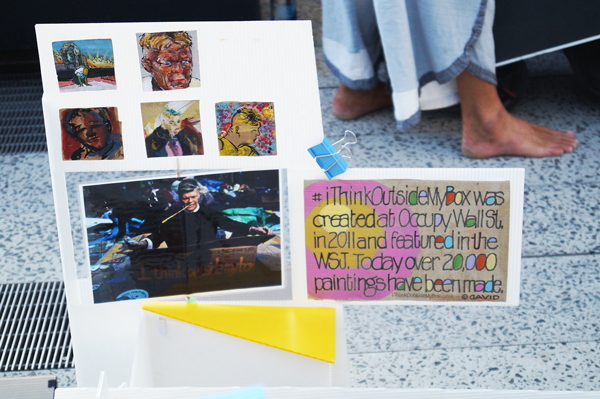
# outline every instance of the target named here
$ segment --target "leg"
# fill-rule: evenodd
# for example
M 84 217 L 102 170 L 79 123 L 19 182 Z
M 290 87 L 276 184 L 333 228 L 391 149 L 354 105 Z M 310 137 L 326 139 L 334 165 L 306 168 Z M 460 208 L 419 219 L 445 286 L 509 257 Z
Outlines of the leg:
M 338 119 L 345 120 L 355 119 L 369 113 L 392 105 L 392 101 L 391 97 L 386 91 L 385 84 L 380 82 L 375 88 L 363 90 L 354 90 L 340 83 L 332 104 L 332 109 L 333 113 Z
M 485 158 L 503 155 L 512 155 L 534 157 L 561 156 L 566 152 L 570 153 L 576 148 L 578 143 L 574 132 L 561 132 L 533 124 L 517 118 L 508 113 L 500 101 L 496 89 L 493 85 L 476 77 L 464 70 L 457 78 L 461 107 L 463 125 L 462 136 L 462 150 L 465 155 L 472 158 Z
M 378 81 L 377 70 L 383 57 L 383 53 L 373 1 L 354 0 L 340 1 L 328 1 L 322 0 L 323 16 L 323 48 L 326 62 L 331 71 L 339 79 L 340 84 L 332 105 L 333 114 L 338 118 L 344 120 L 354 119 L 380 108 L 388 106 L 392 104 L 390 95 L 386 94 L 385 85 Z

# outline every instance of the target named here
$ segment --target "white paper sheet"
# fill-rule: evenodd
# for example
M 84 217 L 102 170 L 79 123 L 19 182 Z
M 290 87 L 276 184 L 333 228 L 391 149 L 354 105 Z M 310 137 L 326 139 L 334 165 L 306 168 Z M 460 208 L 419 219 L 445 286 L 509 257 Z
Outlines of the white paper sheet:
M 150 312 L 144 311 L 140 326 L 140 337 L 136 346 L 136 353 L 130 387 L 202 386 L 207 387 L 232 386 L 245 386 L 259 383 L 269 387 L 285 386 L 290 387 L 348 387 L 350 383 L 346 337 L 343 310 L 337 303 L 326 306 L 336 308 L 336 356 L 335 363 L 329 363 L 199 327 L 192 332 L 188 328 L 189 324 Z M 295 306 L 289 302 L 264 301 L 251 303 L 260 306 Z M 157 327 L 164 323 L 163 331 Z M 230 303 L 234 305 L 244 305 L 244 303 Z M 318 303 L 309 306 L 320 306 Z

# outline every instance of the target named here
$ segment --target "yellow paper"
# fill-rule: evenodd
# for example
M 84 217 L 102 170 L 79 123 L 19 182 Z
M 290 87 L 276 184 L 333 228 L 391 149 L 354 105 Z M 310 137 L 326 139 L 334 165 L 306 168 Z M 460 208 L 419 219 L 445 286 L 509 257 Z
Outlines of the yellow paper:
M 247 340 L 323 361 L 335 364 L 336 331 L 335 326 L 335 309 L 331 308 L 227 305 L 157 302 L 146 302 L 142 309 L 167 317 Z

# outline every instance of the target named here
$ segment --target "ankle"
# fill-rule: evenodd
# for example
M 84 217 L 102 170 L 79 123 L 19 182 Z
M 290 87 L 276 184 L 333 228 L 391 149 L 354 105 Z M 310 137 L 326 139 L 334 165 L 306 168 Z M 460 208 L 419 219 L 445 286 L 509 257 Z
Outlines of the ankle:
M 511 115 L 505 110 L 503 106 L 497 107 L 481 107 L 477 106 L 467 110 L 462 111 L 463 131 L 467 130 L 470 133 L 481 137 L 482 138 L 496 136 L 505 130 L 507 125 L 510 121 Z

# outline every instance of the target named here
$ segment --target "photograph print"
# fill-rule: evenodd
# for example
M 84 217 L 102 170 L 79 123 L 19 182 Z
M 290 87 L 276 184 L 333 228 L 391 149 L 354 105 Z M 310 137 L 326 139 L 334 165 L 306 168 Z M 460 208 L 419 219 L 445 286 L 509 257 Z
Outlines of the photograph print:
M 279 170 L 260 171 L 232 172 L 183 177 L 132 180 L 81 186 L 81 195 L 85 216 L 86 235 L 94 301 L 98 303 L 142 298 L 282 286 L 280 233 Z

